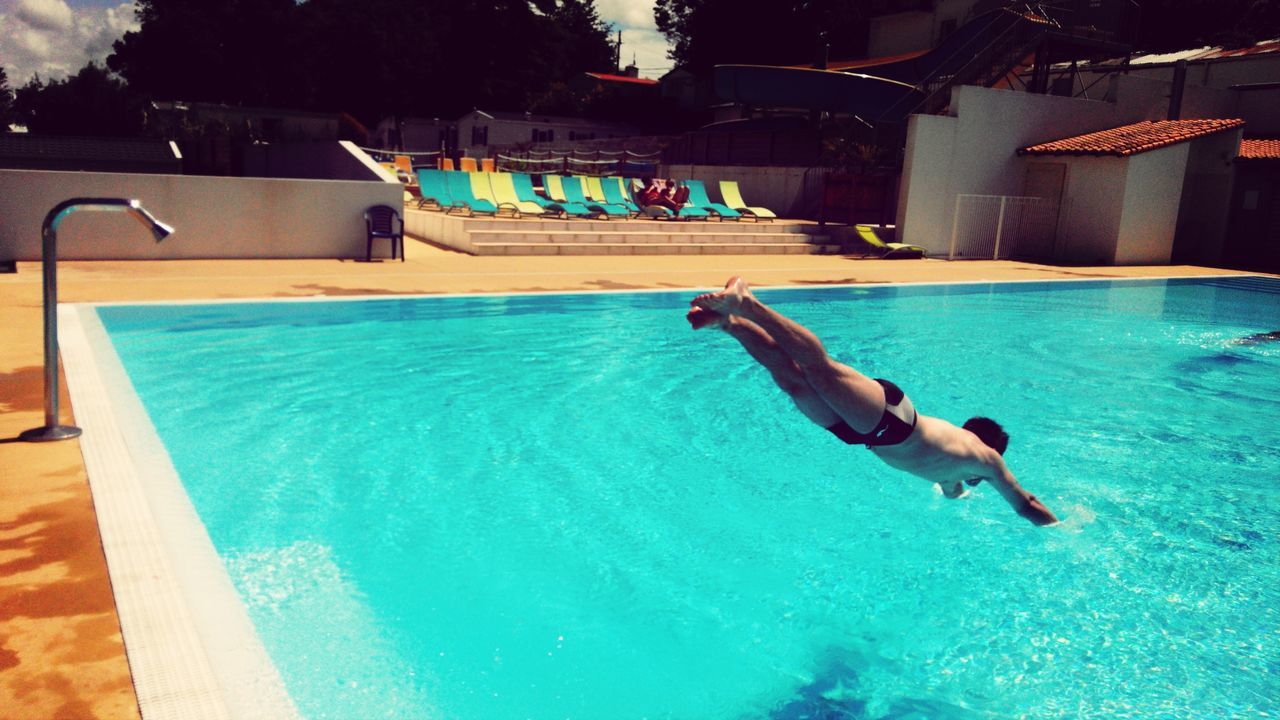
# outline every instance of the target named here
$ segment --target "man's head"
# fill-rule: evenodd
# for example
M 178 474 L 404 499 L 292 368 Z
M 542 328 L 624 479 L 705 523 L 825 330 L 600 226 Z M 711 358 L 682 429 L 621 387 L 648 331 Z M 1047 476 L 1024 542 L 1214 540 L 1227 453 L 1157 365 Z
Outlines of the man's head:
M 1000 424 L 989 418 L 983 417 L 972 417 L 961 426 L 975 435 L 987 445 L 1002 455 L 1007 447 L 1009 437 Z

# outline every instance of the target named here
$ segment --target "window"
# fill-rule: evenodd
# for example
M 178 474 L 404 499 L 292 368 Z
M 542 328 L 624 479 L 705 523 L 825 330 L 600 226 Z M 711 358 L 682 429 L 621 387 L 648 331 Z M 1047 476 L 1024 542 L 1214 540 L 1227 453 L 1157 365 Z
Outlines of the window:
M 487 126 L 472 126 L 471 145 L 487 145 Z
M 545 130 L 535 129 L 532 132 L 532 138 L 533 142 L 554 142 L 554 130 L 550 129 Z

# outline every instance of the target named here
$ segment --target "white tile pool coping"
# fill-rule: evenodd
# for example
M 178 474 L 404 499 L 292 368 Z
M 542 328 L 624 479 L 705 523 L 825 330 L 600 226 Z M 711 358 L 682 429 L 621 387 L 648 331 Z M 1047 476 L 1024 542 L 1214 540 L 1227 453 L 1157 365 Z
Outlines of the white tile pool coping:
M 354 296 L 75 304 L 58 306 L 59 344 L 77 424 L 85 431 L 80 441 L 137 698 L 143 720 L 301 720 L 301 715 L 292 701 L 181 482 L 96 313 L 95 307 L 118 305 L 199 305 L 236 303 L 435 299 L 471 297 L 637 293 L 697 293 L 702 289 L 659 288 L 650 290 Z M 1111 278 L 825 285 L 821 288 L 870 288 L 892 286 L 1019 284 L 1023 283 L 1188 280 L 1257 277 L 1249 275 L 1206 275 L 1189 277 Z M 812 286 L 770 287 L 774 289 L 816 289 Z
M 90 308 L 66 304 L 58 308 L 60 346 L 77 424 L 84 430 L 81 445 L 135 691 L 143 720 L 294 720 L 302 717 L 292 702 L 206 532 L 96 313 Z

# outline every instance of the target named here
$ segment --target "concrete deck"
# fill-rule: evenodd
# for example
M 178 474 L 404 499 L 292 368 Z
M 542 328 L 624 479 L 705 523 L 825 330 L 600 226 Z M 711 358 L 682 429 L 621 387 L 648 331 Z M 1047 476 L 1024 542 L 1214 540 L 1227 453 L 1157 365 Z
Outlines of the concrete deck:
M 43 425 L 41 277 L 39 263 L 19 263 L 17 274 L 0 275 L 0 716 L 31 719 L 51 718 L 104 719 L 139 717 L 78 440 L 41 444 L 17 442 L 19 431 Z M 61 302 L 128 301 L 436 293 L 718 287 L 731 274 L 741 274 L 757 286 L 930 281 L 1153 277 L 1234 274 L 1230 271 L 1189 267 L 1058 268 L 1010 262 L 880 261 L 834 256 L 725 255 L 697 256 L 475 257 L 445 251 L 408 239 L 405 262 L 370 263 L 330 260 L 97 262 L 64 262 L 58 267 Z M 672 308 L 672 332 L 687 332 L 681 306 Z M 74 420 L 64 381 L 61 405 L 65 423 Z

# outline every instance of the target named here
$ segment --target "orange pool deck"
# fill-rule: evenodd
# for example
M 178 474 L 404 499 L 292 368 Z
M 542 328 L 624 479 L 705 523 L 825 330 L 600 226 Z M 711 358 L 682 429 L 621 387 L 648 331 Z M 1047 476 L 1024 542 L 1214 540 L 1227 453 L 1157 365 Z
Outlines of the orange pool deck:
M 42 293 L 40 263 L 23 262 L 15 274 L 0 274 L 0 716 L 29 719 L 119 720 L 139 716 L 78 440 L 38 444 L 18 442 L 18 433 L 43 424 Z M 606 290 L 719 287 L 729 275 L 740 274 L 757 286 L 868 283 L 1188 276 L 1250 273 L 1186 266 L 1067 268 L 1011 262 L 882 261 L 839 256 L 697 256 L 473 257 L 406 240 L 407 262 L 365 262 L 330 260 L 135 261 L 60 262 L 59 299 L 63 303 L 400 294 Z M 672 332 L 689 332 L 681 307 L 672 307 Z M 64 423 L 75 420 L 63 381 L 61 406 Z

